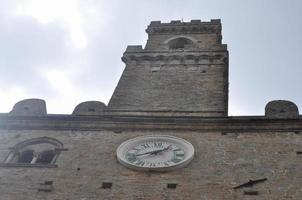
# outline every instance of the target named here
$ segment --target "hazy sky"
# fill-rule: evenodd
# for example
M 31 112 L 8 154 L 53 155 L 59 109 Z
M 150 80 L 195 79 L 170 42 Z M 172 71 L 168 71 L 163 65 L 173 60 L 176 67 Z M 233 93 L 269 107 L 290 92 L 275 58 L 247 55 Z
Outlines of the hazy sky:
M 120 58 L 128 45 L 144 45 L 147 38 L 145 30 L 150 21 L 155 20 L 163 21 L 200 19 L 204 21 L 221 18 L 223 27 L 223 43 L 228 44 L 230 58 L 229 115 L 262 115 L 267 102 L 274 99 L 284 99 L 294 101 L 302 111 L 302 85 L 301 81 L 302 71 L 302 4 L 302 0 L 147 0 L 15 0 L 0 0 L 0 112 L 9 112 L 15 103 L 26 98 L 40 98 L 46 100 L 48 113 L 70 114 L 76 105 L 83 101 L 94 100 L 102 101 L 107 104 L 120 77 L 124 66 Z

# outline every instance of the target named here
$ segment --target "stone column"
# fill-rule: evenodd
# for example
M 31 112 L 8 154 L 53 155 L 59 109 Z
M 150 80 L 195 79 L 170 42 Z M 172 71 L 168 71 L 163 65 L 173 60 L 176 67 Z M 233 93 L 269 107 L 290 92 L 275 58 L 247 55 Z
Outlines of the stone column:
M 12 160 L 15 154 L 15 151 L 10 151 L 10 152 L 5 161 L 5 163 L 11 163 Z
M 39 153 L 35 152 L 33 154 L 33 158 L 31 162 L 29 163 L 31 164 L 35 164 L 39 156 Z

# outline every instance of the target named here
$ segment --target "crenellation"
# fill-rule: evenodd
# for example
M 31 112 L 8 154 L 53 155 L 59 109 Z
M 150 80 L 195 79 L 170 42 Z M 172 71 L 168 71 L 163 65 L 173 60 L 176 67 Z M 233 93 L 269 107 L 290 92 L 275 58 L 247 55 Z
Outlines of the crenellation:
M 128 45 L 126 49 L 126 52 L 137 52 L 138 51 L 139 52 L 143 50 L 142 45 Z
M 221 24 L 221 19 L 211 19 L 211 23 Z
M 212 19 L 209 21 L 201 21 L 200 19 L 196 19 L 194 20 L 190 20 L 190 22 L 185 22 L 181 20 L 172 20 L 169 22 L 153 21 L 151 21 L 149 26 L 170 26 L 168 25 L 172 26 L 176 24 L 181 25 L 188 25 L 192 24 L 207 25 L 205 24 L 209 25 L 213 24 L 213 25 L 217 24 L 220 25 L 221 23 L 221 19 Z
M 15 104 L 11 112 L 9 113 L 12 115 L 16 115 L 35 116 L 39 116 L 46 115 L 47 113 L 46 108 L 46 104 L 44 100 L 40 99 L 26 99 L 21 101 L 20 101 Z
M 284 100 L 276 100 L 268 102 L 265 108 L 265 115 L 267 118 L 276 119 L 283 119 L 281 118 L 290 119 L 297 119 L 300 117 L 298 107 L 292 102 Z
M 201 20 L 191 20 L 190 23 L 193 24 L 197 24 L 201 23 Z
M 76 106 L 73 112 L 72 111 L 72 115 L 101 115 L 104 111 L 106 109 L 106 105 L 104 103 L 97 101 L 85 101 L 87 102 L 83 102 Z
M 161 21 L 151 21 L 150 24 L 150 26 L 156 26 L 161 24 Z
M 151 22 L 149 26 L 147 27 L 146 31 L 149 35 L 158 34 L 172 34 L 170 33 L 177 34 L 185 34 L 189 33 L 198 34 L 221 34 L 221 21 L 219 20 L 212 20 L 209 22 L 203 22 L 199 20 L 193 20 L 190 22 L 182 22 L 179 20 L 175 20 L 168 23 L 163 23 L 160 21 L 155 21 Z
M 174 24 L 181 24 L 182 23 L 181 20 L 173 20 L 169 23 Z

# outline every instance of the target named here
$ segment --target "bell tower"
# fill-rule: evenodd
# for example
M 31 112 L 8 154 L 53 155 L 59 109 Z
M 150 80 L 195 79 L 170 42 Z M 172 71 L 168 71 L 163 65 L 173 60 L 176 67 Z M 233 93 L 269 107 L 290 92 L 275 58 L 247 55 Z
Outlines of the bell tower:
M 121 60 L 127 65 L 107 107 L 107 111 L 111 113 L 134 115 L 186 116 L 217 117 L 222 117 L 227 116 L 228 108 L 228 55 L 227 46 L 221 42 L 222 38 L 221 31 L 221 20 L 212 20 L 209 22 L 202 22 L 199 20 L 191 20 L 190 22 L 172 21 L 169 23 L 162 23 L 159 21 L 154 21 L 147 27 L 148 39 L 145 48 L 141 46 L 128 46 Z

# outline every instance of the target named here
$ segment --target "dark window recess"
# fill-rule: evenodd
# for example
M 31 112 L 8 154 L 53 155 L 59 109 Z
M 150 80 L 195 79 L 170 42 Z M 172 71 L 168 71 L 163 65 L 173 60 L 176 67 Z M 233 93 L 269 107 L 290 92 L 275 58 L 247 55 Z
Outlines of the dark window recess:
M 297 151 L 296 154 L 298 155 L 302 155 L 302 151 Z
M 44 183 L 40 184 L 40 188 L 39 186 L 38 191 L 47 192 L 51 192 L 53 189 L 53 181 L 45 181 Z
M 33 159 L 33 155 L 34 151 L 32 150 L 26 150 L 22 152 L 21 152 L 18 158 L 17 163 L 31 163 L 31 162 Z
M 244 195 L 257 195 L 260 193 L 257 191 L 244 191 Z
M 122 131 L 120 130 L 115 130 L 114 133 L 122 133 Z
M 89 108 L 88 111 L 91 112 L 95 112 L 95 109 L 93 108 Z
M 53 138 L 43 137 L 41 137 L 37 138 L 33 138 L 29 140 L 24 141 L 17 144 L 13 147 L 8 150 L 10 150 L 4 162 L 8 164 L 7 166 L 10 166 L 10 164 L 23 164 L 17 166 L 22 166 L 26 163 L 26 166 L 32 165 L 30 166 L 36 166 L 45 165 L 46 167 L 50 167 L 50 165 L 55 166 L 54 164 L 57 158 L 61 151 L 65 151 L 68 149 L 64 149 L 62 143 Z M 39 148 L 38 147 L 36 152 L 35 150 L 36 148 L 31 146 L 34 145 L 38 145 L 41 144 L 49 144 L 53 146 L 54 147 L 49 147 L 45 149 Z M 39 165 L 34 165 L 37 164 Z
M 82 168 L 77 168 L 78 171 L 82 170 L 80 169 Z
M 168 189 L 176 189 L 176 188 L 178 184 L 172 183 L 168 183 L 167 186 Z
M 112 183 L 110 182 L 103 182 L 102 184 L 102 188 L 105 189 L 111 189 L 112 187 Z
M 222 132 L 221 135 L 227 135 L 229 133 L 225 132 Z
M 46 181 L 45 180 L 44 185 L 53 185 L 53 181 Z
M 175 39 L 169 42 L 169 48 L 172 49 L 183 49 L 190 45 L 194 44 L 193 43 L 192 41 L 186 38 L 178 38 L 176 39 Z
M 46 150 L 48 151 L 43 151 L 38 158 L 36 162 L 36 163 L 45 164 L 50 164 L 52 161 L 55 155 L 54 151 L 52 150 Z

